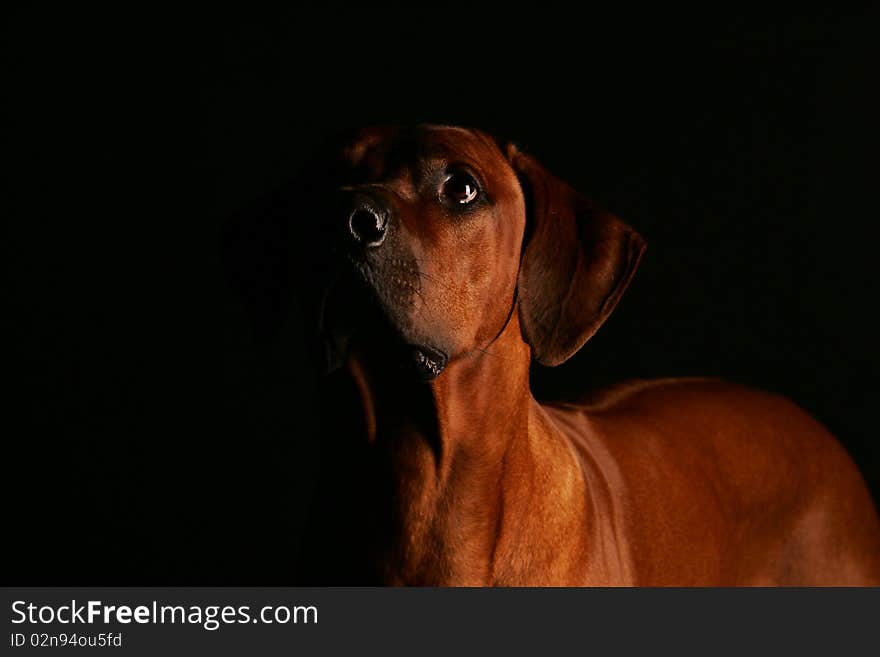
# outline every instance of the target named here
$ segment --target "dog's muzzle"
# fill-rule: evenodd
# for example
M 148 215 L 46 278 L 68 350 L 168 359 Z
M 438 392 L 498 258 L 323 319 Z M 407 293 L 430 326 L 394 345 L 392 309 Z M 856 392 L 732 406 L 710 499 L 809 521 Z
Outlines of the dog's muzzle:
M 390 331 L 380 330 L 369 338 L 360 330 L 362 340 L 371 340 L 368 351 L 396 363 L 418 380 L 431 381 L 441 374 L 448 363 L 448 356 L 436 348 L 420 344 L 408 344 L 405 338 L 392 327 L 398 324 L 393 317 L 375 315 L 371 302 L 383 306 L 383 298 L 390 294 L 405 295 L 416 289 L 417 282 L 407 282 L 407 276 L 414 277 L 414 272 L 401 269 L 401 254 L 383 253 L 377 249 L 385 243 L 384 250 L 398 251 L 401 245 L 386 241 L 391 231 L 392 218 L 392 204 L 378 192 L 359 190 L 349 193 L 342 195 L 342 211 L 336 217 L 348 220 L 341 226 L 337 222 L 337 236 L 342 238 L 342 247 L 354 269 L 355 275 L 348 285 L 343 285 L 335 302 L 351 326 L 366 329 L 384 326 Z M 337 348 L 330 350 L 340 356 L 347 350 L 348 337 L 344 340 L 336 340 Z M 391 304 L 390 315 L 407 310 Z

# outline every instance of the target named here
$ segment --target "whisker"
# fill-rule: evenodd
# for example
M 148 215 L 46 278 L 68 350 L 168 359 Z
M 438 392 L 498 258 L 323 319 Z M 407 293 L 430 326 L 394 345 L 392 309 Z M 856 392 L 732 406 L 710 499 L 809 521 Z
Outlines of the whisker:
M 489 349 L 477 346 L 475 349 L 483 354 L 504 360 L 511 360 L 511 358 L 502 355 L 493 351 L 489 351 Z
M 428 304 L 426 300 L 420 291 L 416 286 L 408 286 L 419 298 L 422 301 L 419 305 L 418 311 L 423 317 L 425 314 L 426 308 Z
M 419 271 L 415 271 L 416 275 L 423 277 L 432 282 L 452 292 L 457 292 L 457 290 L 452 286 L 442 281 L 436 277 L 430 275 L 424 272 Z
M 412 291 L 421 299 L 422 303 L 420 309 L 421 311 L 427 304 L 427 302 L 421 293 L 416 287 L 411 287 Z

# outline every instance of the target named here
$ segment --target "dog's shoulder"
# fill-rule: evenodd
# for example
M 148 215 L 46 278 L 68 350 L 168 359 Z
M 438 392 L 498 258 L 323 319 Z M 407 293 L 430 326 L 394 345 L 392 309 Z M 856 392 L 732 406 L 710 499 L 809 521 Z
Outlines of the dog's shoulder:
M 721 379 L 706 377 L 671 377 L 654 379 L 631 379 L 603 388 L 590 390 L 581 394 L 576 398 L 560 402 L 553 402 L 547 405 L 558 408 L 576 409 L 592 413 L 612 413 L 622 411 L 634 404 L 682 396 L 697 394 L 706 389 L 719 386 L 726 387 L 734 385 Z
M 571 402 L 545 406 L 548 415 L 574 448 L 596 489 L 608 490 L 622 517 L 628 517 L 630 534 L 647 549 L 666 549 L 675 554 L 684 544 L 697 545 L 704 537 L 717 535 L 744 536 L 761 527 L 779 527 L 792 550 L 838 550 L 846 544 L 866 570 L 830 575 L 834 581 L 875 582 L 880 569 L 876 555 L 880 540 L 880 530 L 867 488 L 855 464 L 832 434 L 805 411 L 783 396 L 716 379 L 666 379 L 650 381 L 631 381 Z M 673 524 L 654 520 L 676 518 Z
M 631 380 L 599 390 L 588 392 L 573 400 L 548 404 L 548 406 L 563 411 L 581 413 L 594 417 L 612 417 L 643 414 L 680 416 L 686 411 L 689 416 L 722 413 L 728 421 L 731 416 L 737 416 L 747 421 L 757 414 L 770 413 L 778 417 L 810 417 L 793 402 L 782 395 L 711 377 L 682 377 L 673 378 Z
M 758 403 L 792 405 L 790 401 L 780 396 L 717 378 L 707 377 L 676 377 L 674 378 L 640 379 L 629 380 L 601 389 L 588 391 L 573 399 L 551 402 L 545 406 L 557 412 L 583 414 L 593 417 L 605 417 L 609 418 L 646 413 L 671 413 L 679 415 L 686 410 L 692 410 L 695 406 L 707 409 L 715 407 L 724 409 L 743 408 L 743 404 L 751 405 Z
M 551 404 L 546 408 L 557 424 L 576 444 L 601 445 L 622 460 L 645 460 L 646 455 L 704 469 L 719 469 L 726 472 L 725 478 L 747 485 L 749 478 L 796 479 L 803 475 L 816 479 L 824 478 L 830 471 L 850 479 L 855 472 L 853 464 L 840 444 L 823 425 L 792 401 L 781 395 L 714 378 L 676 378 L 668 379 L 630 381 L 570 402 Z
M 632 381 L 584 396 L 576 401 L 552 404 L 546 407 L 559 426 L 568 426 L 568 433 L 592 434 L 614 449 L 615 442 L 623 449 L 639 450 L 653 447 L 659 452 L 672 451 L 679 454 L 713 455 L 734 460 L 766 461 L 768 468 L 781 461 L 799 463 L 801 467 L 833 463 L 847 468 L 848 457 L 840 444 L 823 425 L 795 403 L 784 396 L 715 378 L 671 378 L 665 379 Z

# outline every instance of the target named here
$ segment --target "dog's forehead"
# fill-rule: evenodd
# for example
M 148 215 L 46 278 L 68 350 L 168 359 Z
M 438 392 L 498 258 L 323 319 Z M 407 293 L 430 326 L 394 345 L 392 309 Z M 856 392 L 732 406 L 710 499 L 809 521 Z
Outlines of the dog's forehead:
M 505 161 L 501 151 L 494 139 L 488 135 L 476 130 L 467 128 L 440 126 L 425 126 L 421 134 L 421 141 L 424 156 L 453 161 L 460 160 L 468 160 L 486 165 Z
M 343 149 L 343 158 L 348 166 L 371 178 L 378 178 L 394 174 L 402 169 L 424 166 L 431 163 L 465 163 L 484 171 L 507 167 L 507 161 L 496 141 L 489 135 L 474 129 L 450 126 L 422 125 L 411 128 L 392 126 L 371 127 L 361 131 Z

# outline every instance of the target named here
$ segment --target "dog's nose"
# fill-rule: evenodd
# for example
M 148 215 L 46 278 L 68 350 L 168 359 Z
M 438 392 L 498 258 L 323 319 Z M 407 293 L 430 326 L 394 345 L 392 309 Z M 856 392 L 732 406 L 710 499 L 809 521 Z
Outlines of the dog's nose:
M 382 243 L 386 234 L 388 222 L 387 213 L 367 205 L 363 205 L 353 210 L 349 217 L 349 228 L 352 238 L 357 242 L 369 247 L 375 247 Z

